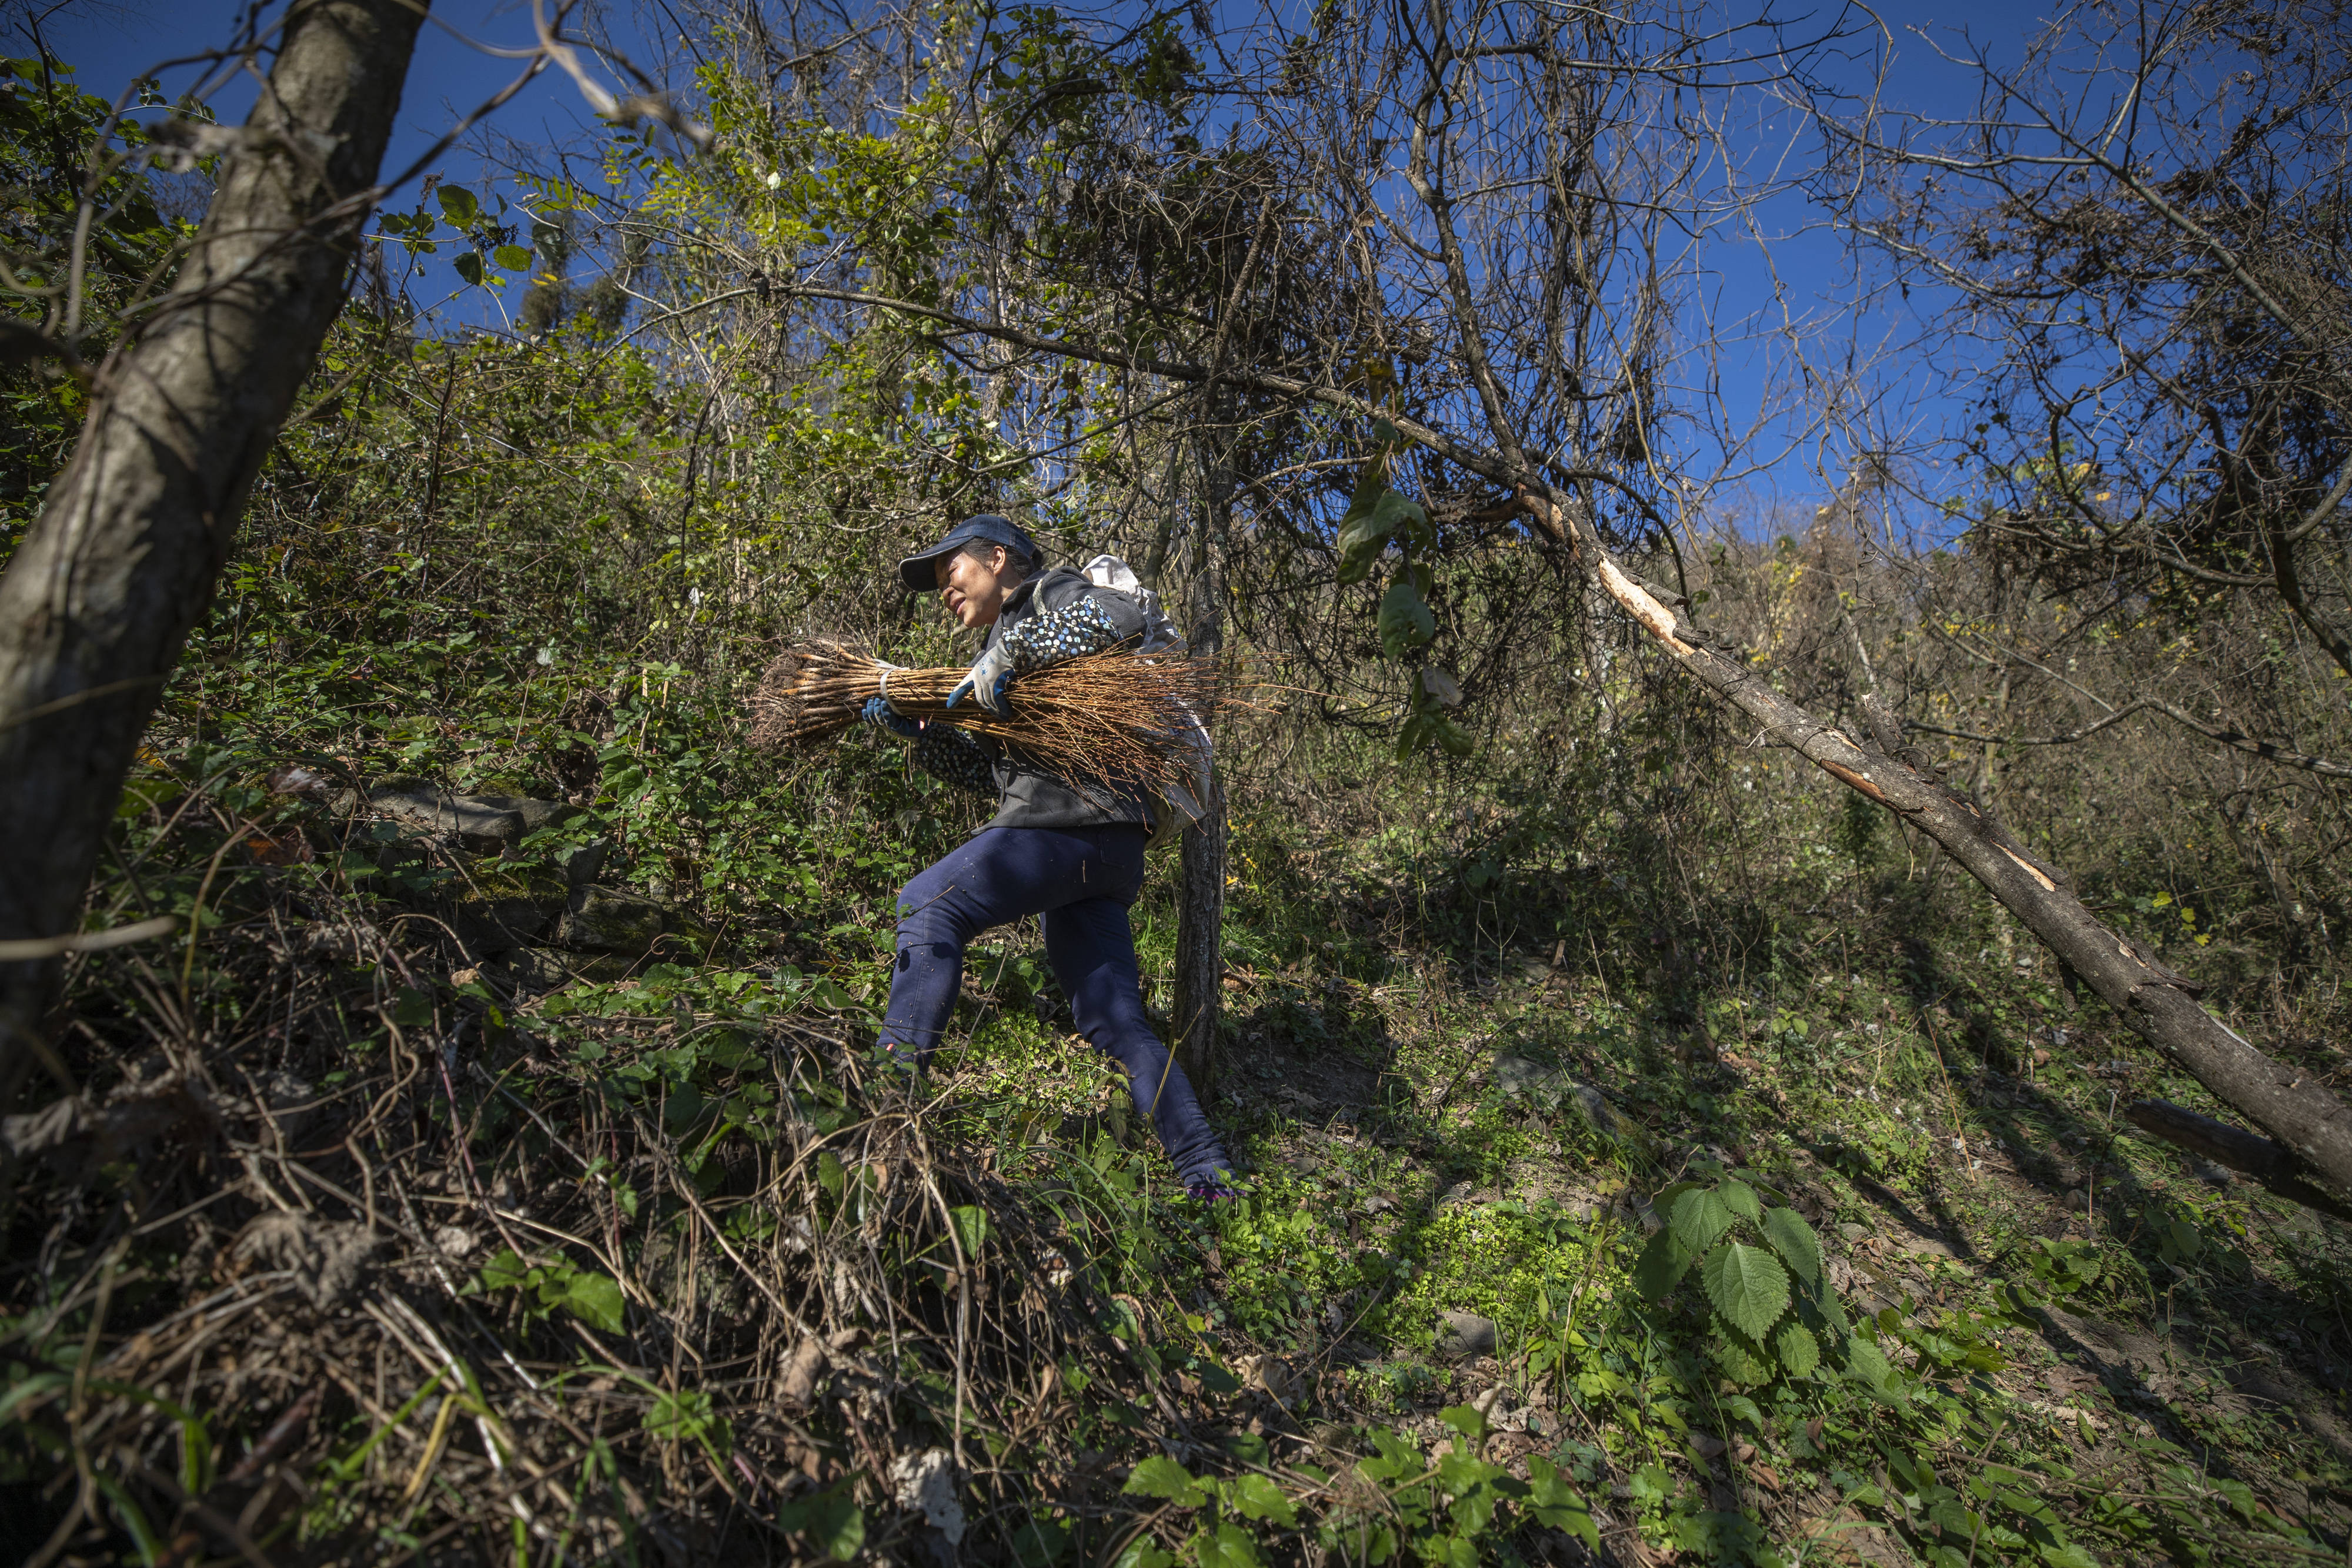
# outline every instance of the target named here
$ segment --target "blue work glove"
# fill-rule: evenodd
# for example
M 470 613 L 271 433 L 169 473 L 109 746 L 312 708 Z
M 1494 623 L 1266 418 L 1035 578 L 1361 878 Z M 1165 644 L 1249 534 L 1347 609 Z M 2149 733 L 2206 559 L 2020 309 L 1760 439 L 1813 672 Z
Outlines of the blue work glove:
M 1006 695 L 1014 674 L 1014 654 L 1006 639 L 999 639 L 995 645 L 987 650 L 972 664 L 965 678 L 949 694 L 944 706 L 952 708 L 964 695 L 971 695 L 983 708 L 999 716 L 1006 716 Z
M 912 740 L 921 737 L 923 728 L 918 722 L 902 715 L 883 697 L 877 696 L 867 700 L 861 712 L 864 722 L 885 729 L 903 738 Z

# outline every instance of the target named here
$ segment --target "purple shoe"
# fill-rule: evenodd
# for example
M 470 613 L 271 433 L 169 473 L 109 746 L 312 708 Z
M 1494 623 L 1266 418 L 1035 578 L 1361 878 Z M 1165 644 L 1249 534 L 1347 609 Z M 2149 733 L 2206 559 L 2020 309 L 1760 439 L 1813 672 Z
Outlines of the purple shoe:
M 1211 1205 L 1240 1203 L 1244 1196 L 1239 1190 L 1221 1180 L 1194 1181 L 1187 1186 L 1186 1194 L 1190 1199 Z

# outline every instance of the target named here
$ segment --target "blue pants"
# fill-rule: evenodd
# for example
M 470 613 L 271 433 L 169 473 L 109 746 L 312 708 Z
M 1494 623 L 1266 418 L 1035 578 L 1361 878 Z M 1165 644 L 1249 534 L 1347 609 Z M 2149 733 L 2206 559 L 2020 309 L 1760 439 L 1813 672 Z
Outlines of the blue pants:
M 1137 1110 L 1150 1119 L 1181 1176 L 1188 1184 L 1218 1178 L 1230 1166 L 1188 1080 L 1145 1019 L 1129 911 L 1143 879 L 1146 832 L 1138 825 L 1075 828 L 990 827 L 919 874 L 899 893 L 896 961 L 881 1043 L 920 1060 L 937 1047 L 960 990 L 965 947 L 982 930 L 1039 914 L 1050 967 L 1069 1003 L 1078 1031 L 1125 1070 Z

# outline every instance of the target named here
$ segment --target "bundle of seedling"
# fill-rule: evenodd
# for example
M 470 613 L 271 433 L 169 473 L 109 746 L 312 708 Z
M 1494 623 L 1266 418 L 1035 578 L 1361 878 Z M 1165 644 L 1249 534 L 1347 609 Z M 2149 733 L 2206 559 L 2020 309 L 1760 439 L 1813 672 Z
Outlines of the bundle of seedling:
M 884 695 L 900 714 L 921 724 L 945 724 L 1018 748 L 1049 770 L 1069 779 L 1098 783 L 1132 782 L 1157 789 L 1188 785 L 1197 773 L 1199 729 L 1217 698 L 1210 661 L 1115 649 L 1068 660 L 1013 679 L 1003 716 L 992 712 L 967 694 L 951 707 L 947 701 L 968 673 L 961 667 L 900 669 L 849 644 L 824 639 L 788 649 L 769 664 L 752 698 L 752 743 L 764 747 L 800 747 L 836 736 L 858 722 L 869 699 Z

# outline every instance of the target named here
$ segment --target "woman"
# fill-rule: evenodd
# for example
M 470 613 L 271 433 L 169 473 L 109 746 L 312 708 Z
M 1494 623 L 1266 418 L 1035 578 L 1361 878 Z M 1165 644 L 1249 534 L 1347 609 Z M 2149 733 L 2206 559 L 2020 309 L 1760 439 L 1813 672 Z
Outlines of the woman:
M 977 836 L 917 876 L 899 893 L 895 971 L 880 1043 L 900 1062 L 920 1063 L 938 1044 L 960 989 L 965 948 L 981 931 L 1031 915 L 1040 915 L 1048 959 L 1081 1033 L 1126 1071 L 1136 1108 L 1151 1121 L 1192 1198 L 1232 1201 L 1228 1160 L 1188 1080 L 1146 1020 L 1128 910 L 1140 891 L 1151 809 L 1139 788 L 1079 788 L 1045 770 L 1020 750 L 984 741 L 948 725 L 919 725 L 877 696 L 863 710 L 866 721 L 913 742 L 913 761 L 946 782 L 998 799 L 998 813 Z M 938 591 L 948 612 L 966 628 L 989 630 L 982 653 L 948 700 L 950 707 L 967 696 L 999 714 L 1019 676 L 1065 659 L 1103 650 L 1142 632 L 1145 617 L 1134 600 L 1066 568 L 1043 572 L 1035 541 L 1005 517 L 984 514 L 969 518 L 899 567 L 909 589 Z

